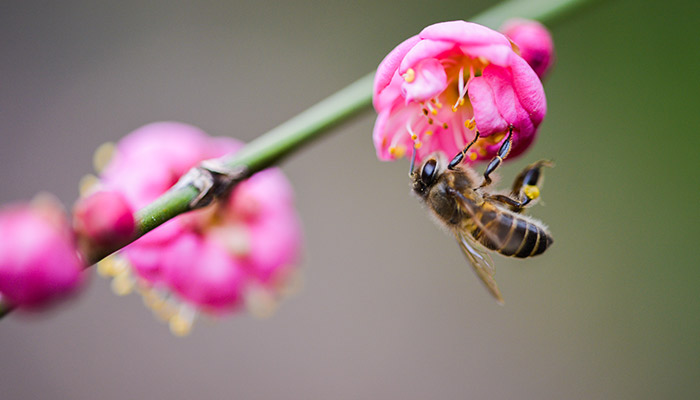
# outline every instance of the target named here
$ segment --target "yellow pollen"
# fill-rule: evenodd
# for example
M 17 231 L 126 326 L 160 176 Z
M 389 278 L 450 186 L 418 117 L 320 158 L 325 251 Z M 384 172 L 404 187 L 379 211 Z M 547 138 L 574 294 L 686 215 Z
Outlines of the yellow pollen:
M 184 318 L 178 313 L 170 318 L 169 322 L 169 326 L 170 330 L 175 336 L 182 337 L 186 336 L 190 334 L 192 329 L 192 323 Z
M 393 146 L 389 148 L 389 153 L 393 156 L 397 158 L 401 158 L 404 156 L 406 149 L 402 146 Z
M 106 142 L 99 146 L 95 152 L 93 156 L 93 166 L 96 172 L 100 173 L 109 163 L 113 156 L 115 152 L 116 148 L 115 144 L 111 142 Z
M 523 191 L 528 198 L 532 200 L 538 198 L 540 194 L 538 187 L 531 185 L 528 185 L 524 186 Z
M 432 130 L 428 130 L 424 132 L 426 133 L 425 134 L 429 136 L 433 135 L 433 131 Z
M 474 119 L 468 119 L 470 120 L 465 120 L 464 124 L 467 129 L 472 130 L 476 127 Z
M 443 129 L 448 129 L 448 124 L 447 123 L 443 123 Z
M 431 112 L 433 115 L 437 115 L 438 114 L 438 110 L 436 109 L 432 109 Z
M 98 189 L 100 181 L 95 175 L 89 174 L 82 177 L 79 182 L 79 192 L 81 197 L 86 197 Z
M 418 141 L 416 143 L 415 141 L 414 148 L 416 149 L 420 149 L 422 146 L 422 142 Z
M 484 156 L 486 156 L 487 152 L 486 151 L 483 147 L 479 147 L 477 150 L 479 154 L 479 155 Z
M 429 118 L 428 120 L 428 124 L 433 124 L 434 122 L 432 118 Z
M 505 133 L 500 133 L 495 135 L 494 135 L 489 138 L 489 142 L 493 144 L 495 144 L 501 142 L 505 136 Z
M 411 133 L 411 139 L 415 141 L 418 137 L 414 132 L 412 135 Z
M 415 71 L 411 68 L 409 68 L 403 76 L 404 80 L 408 83 L 410 83 L 414 81 L 415 79 Z
M 477 154 L 473 152 L 470 152 L 469 156 L 470 160 L 474 161 L 475 160 L 477 159 Z
M 124 296 L 131 293 L 134 288 L 134 280 L 127 271 L 121 273 L 114 278 L 111 283 L 111 288 L 114 293 L 119 296 Z

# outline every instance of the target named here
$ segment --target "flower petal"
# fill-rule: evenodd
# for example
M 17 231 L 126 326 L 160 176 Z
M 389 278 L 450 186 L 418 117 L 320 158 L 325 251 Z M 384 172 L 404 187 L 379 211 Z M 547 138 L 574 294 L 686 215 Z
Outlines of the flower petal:
M 426 101 L 442 92 L 447 86 L 447 77 L 444 69 L 441 63 L 437 59 L 432 58 L 421 61 L 415 68 L 415 75 L 413 79 L 404 81 L 401 87 L 402 93 L 405 98 L 406 103 L 413 102 L 421 102 Z
M 459 20 L 455 21 L 451 21 L 434 24 L 424 28 L 418 36 L 423 39 L 428 39 L 456 43 L 465 46 L 504 45 L 510 47 L 510 42 L 504 35 L 484 26 L 475 23 Z

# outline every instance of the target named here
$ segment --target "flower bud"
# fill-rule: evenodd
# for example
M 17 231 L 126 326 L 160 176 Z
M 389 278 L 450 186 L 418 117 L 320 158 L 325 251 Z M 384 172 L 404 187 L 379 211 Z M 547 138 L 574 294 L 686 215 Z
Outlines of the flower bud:
M 132 208 L 121 193 L 114 191 L 99 191 L 77 201 L 74 211 L 74 226 L 76 231 L 82 238 L 99 245 L 117 244 L 131 238 L 135 230 L 135 222 Z
M 521 19 L 513 19 L 505 23 L 501 31 L 518 46 L 521 56 L 532 68 L 539 77 L 543 79 L 554 62 L 555 56 L 553 40 L 547 28 L 537 21 Z
M 84 266 L 79 258 L 68 221 L 57 201 L 44 195 L 32 204 L 20 204 L 7 207 L 0 212 L 0 278 L 0 292 L 4 298 L 15 307 L 33 309 L 39 308 L 67 295 L 75 290 L 81 282 L 81 272 Z

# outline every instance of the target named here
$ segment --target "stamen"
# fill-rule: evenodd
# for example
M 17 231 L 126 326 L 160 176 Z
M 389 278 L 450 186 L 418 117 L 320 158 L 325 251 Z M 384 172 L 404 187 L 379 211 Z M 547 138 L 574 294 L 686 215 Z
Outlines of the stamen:
M 119 296 L 124 296 L 131 293 L 133 291 L 135 284 L 135 280 L 131 275 L 128 270 L 124 270 L 112 280 L 111 284 L 111 288 L 114 293 Z
M 403 75 L 405 82 L 410 83 L 414 81 L 415 79 L 415 70 L 414 70 L 411 68 L 409 68 Z
M 464 124 L 466 128 L 470 130 L 474 130 L 476 126 L 474 118 L 467 120 L 465 120 Z
M 196 316 L 196 311 L 190 306 L 186 304 L 182 304 L 180 308 L 178 313 L 170 318 L 169 323 L 169 327 L 171 332 L 175 335 L 180 337 L 188 335 L 191 331 L 194 320 Z
M 449 126 L 448 125 L 447 123 L 443 123 L 442 128 L 443 126 L 443 129 L 447 130 Z
M 426 130 L 425 133 L 426 135 L 431 136 L 433 135 L 433 131 L 431 130 Z
M 464 105 L 465 101 L 464 97 L 467 92 L 467 86 L 464 81 L 464 68 L 463 65 L 460 69 L 458 79 L 458 92 L 459 96 L 456 102 L 452 108 L 453 112 L 456 112 L 458 107 Z
M 475 152 L 471 151 L 469 154 L 469 156 L 470 160 L 475 161 L 477 158 L 477 154 Z

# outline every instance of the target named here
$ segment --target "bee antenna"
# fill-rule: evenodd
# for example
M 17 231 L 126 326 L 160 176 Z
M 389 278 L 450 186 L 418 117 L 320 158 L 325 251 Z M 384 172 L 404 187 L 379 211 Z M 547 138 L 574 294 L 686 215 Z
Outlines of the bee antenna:
M 412 148 L 412 154 L 409 172 L 409 176 L 410 178 L 413 174 L 413 170 L 414 171 L 416 157 L 417 149 L 414 145 Z

